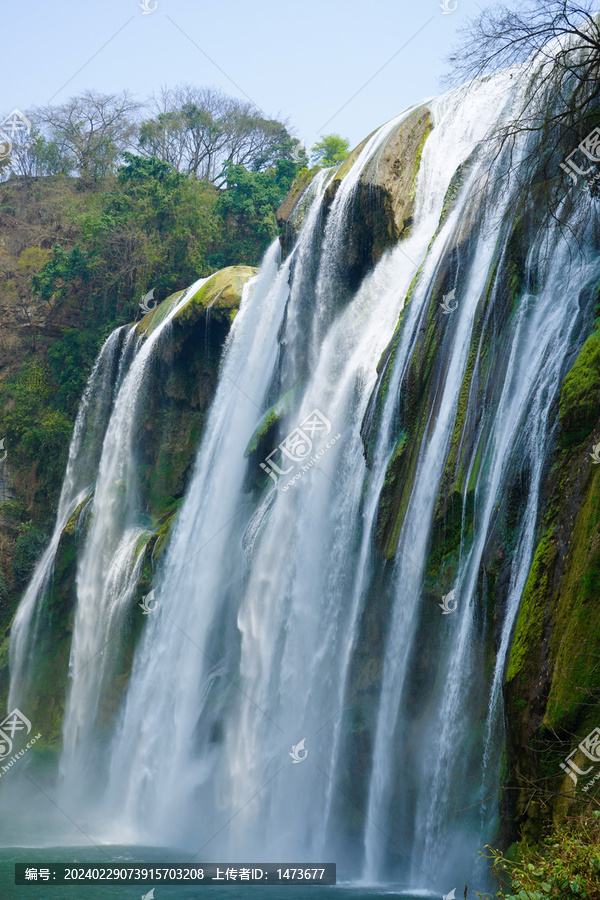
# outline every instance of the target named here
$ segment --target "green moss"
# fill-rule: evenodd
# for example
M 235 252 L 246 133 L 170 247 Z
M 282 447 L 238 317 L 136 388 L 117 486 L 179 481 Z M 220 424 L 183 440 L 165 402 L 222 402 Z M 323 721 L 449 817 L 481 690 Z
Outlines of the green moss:
M 301 393 L 301 387 L 297 385 L 282 396 L 277 402 L 267 410 L 249 441 L 244 454 L 245 458 L 251 457 L 261 447 L 274 435 L 278 423 L 290 412 L 295 400 Z
M 86 514 L 89 504 L 89 495 L 73 513 L 63 530 L 56 553 L 53 577 L 48 589 L 41 612 L 36 644 L 32 650 L 31 691 L 26 703 L 28 715 L 36 730 L 43 732 L 37 750 L 60 747 L 62 740 L 62 720 L 67 694 L 70 649 L 76 593 L 77 551 L 90 523 Z M 8 653 L 8 639 L 3 650 Z
M 248 444 L 243 456 L 247 458 L 256 452 L 261 441 L 273 433 L 275 427 L 280 420 L 281 415 L 275 406 L 268 410 L 268 411 L 259 424 Z
M 452 210 L 460 192 L 470 165 L 471 160 L 468 159 L 458 167 L 452 177 L 444 198 L 440 219 L 437 231 L 439 230 Z
M 427 111 L 426 124 L 420 142 L 417 147 L 414 157 L 413 171 L 412 180 L 409 197 L 411 203 L 414 203 L 419 170 L 420 168 L 423 151 L 427 140 L 433 128 L 433 122 L 428 109 Z M 422 125 L 423 117 L 419 121 L 419 125 Z
M 436 583 L 440 583 L 440 573 L 444 570 L 451 569 L 449 577 L 440 584 L 444 591 L 450 587 L 458 559 L 461 543 L 464 505 L 462 493 L 454 492 L 449 498 L 442 515 L 435 519 L 433 525 L 430 545 L 431 547 L 426 564 L 425 575 Z
M 582 442 L 589 437 L 597 421 L 600 404 L 600 332 L 596 331 L 588 337 L 573 366 L 564 380 L 561 392 L 559 417 L 562 430 L 561 434 L 563 446 L 567 447 Z
M 137 327 L 138 333 L 144 334 L 148 337 L 162 323 L 182 295 L 183 291 L 179 291 L 170 295 L 142 318 Z
M 503 263 L 503 281 L 506 287 L 509 303 L 509 309 L 512 313 L 517 307 L 524 286 L 526 265 L 527 247 L 525 221 L 523 214 L 516 215 L 507 243 Z
M 551 643 L 551 649 L 556 661 L 547 707 L 546 720 L 551 727 L 584 732 L 586 727 L 596 725 L 600 703 L 600 619 L 598 615 L 598 589 L 600 585 L 600 473 L 594 468 L 585 498 L 574 524 L 566 571 L 561 587 L 561 595 L 556 614 Z
M 225 317 L 229 323 L 239 308 L 242 297 L 243 287 L 246 281 L 255 275 L 257 270 L 249 266 L 230 266 L 215 273 L 206 282 L 185 304 L 178 312 L 175 318 L 180 324 L 185 325 L 188 320 L 196 320 L 198 307 L 205 311 L 210 309 L 211 317 L 218 318 Z
M 542 641 L 544 614 L 548 592 L 548 583 L 549 573 L 556 556 L 556 549 L 551 540 L 551 532 L 547 531 L 542 538 L 536 550 L 522 597 L 509 659 L 506 681 L 510 682 L 523 672 L 524 664 L 538 658 Z
M 277 218 L 280 225 L 285 222 L 296 204 L 311 182 L 316 175 L 322 169 L 318 165 L 309 169 L 306 167 L 300 170 L 291 186 L 288 194 L 281 204 L 277 212 Z
M 401 529 L 407 509 L 412 483 L 411 473 L 415 463 L 415 453 L 411 454 L 411 448 L 409 444 L 407 432 L 403 432 L 398 439 L 388 465 L 379 502 L 376 526 L 376 538 L 377 546 L 386 558 L 390 559 L 395 555 Z

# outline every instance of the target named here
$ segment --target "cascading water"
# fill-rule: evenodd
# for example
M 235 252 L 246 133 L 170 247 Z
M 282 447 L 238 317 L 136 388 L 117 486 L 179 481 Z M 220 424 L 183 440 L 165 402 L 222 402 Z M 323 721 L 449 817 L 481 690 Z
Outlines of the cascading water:
M 69 786 L 77 789 L 97 767 L 96 752 L 92 739 L 96 736 L 98 703 L 102 692 L 113 673 L 111 666 L 119 649 L 119 630 L 124 609 L 133 598 L 144 550 L 152 532 L 143 526 L 133 448 L 137 407 L 143 394 L 145 378 L 154 349 L 173 318 L 207 279 L 200 279 L 173 303 L 168 313 L 136 351 L 116 398 L 103 443 L 91 512 L 91 523 L 79 558 L 77 576 L 77 601 L 69 666 L 72 682 L 64 717 L 64 746 L 61 768 L 63 779 L 67 772 Z
M 131 836 L 151 811 L 160 824 L 142 832 L 145 840 L 211 842 L 211 853 L 234 849 L 250 858 L 266 843 L 279 856 L 322 857 L 333 813 L 336 766 L 341 766 L 340 715 L 330 731 L 318 732 L 343 706 L 359 616 L 370 576 L 369 544 L 377 491 L 377 470 L 361 517 L 365 470 L 360 428 L 376 379 L 376 366 L 391 336 L 412 278 L 428 250 L 451 176 L 489 126 L 498 88 L 483 88 L 470 131 L 456 121 L 457 98 L 440 115 L 439 136 L 425 146 L 414 233 L 369 276 L 345 310 L 336 317 L 337 272 L 350 216 L 352 192 L 367 161 L 402 118 L 388 124 L 368 142 L 340 186 L 327 219 L 321 247 L 315 248 L 314 234 L 321 197 L 317 195 L 293 257 L 282 267 L 286 277 L 291 262 L 293 278 L 281 343 L 299 333 L 307 291 L 313 289 L 315 312 L 307 352 L 310 376 L 296 410 L 298 423 L 317 407 L 342 435 L 337 451 L 329 453 L 322 470 L 293 491 L 269 493 L 251 518 L 249 510 L 219 533 L 216 525 L 233 517 L 239 497 L 240 460 L 258 419 L 238 385 L 264 410 L 271 369 L 283 390 L 292 386 L 299 374 L 294 355 L 277 357 L 275 338 L 280 326 L 268 306 L 267 323 L 246 333 L 252 342 L 267 328 L 273 345 L 263 364 L 261 389 L 249 392 L 252 352 L 244 352 L 242 323 L 235 332 L 212 413 L 223 423 L 211 425 L 157 591 L 172 623 L 156 618 L 139 654 L 113 755 L 114 796 L 122 803 L 125 795 Z M 487 242 L 478 279 L 471 286 L 470 317 L 466 314 L 457 334 L 455 372 L 447 387 L 456 399 L 466 359 L 473 313 L 483 289 L 493 245 Z M 291 769 L 292 776 L 278 774 L 291 746 L 307 735 L 321 774 L 306 768 Z M 456 210 L 429 254 L 427 265 L 434 269 L 461 214 Z M 436 448 L 432 447 L 430 466 L 439 466 L 453 411 L 449 402 Z M 212 842 L 220 819 L 240 809 L 225 840 Z M 227 551 L 242 543 L 245 557 L 229 559 L 227 584 L 221 584 Z M 422 524 L 411 552 L 424 555 L 428 532 Z M 446 142 L 453 142 L 444 170 L 434 167 Z M 207 686 L 177 697 L 177 682 Z M 243 694 L 217 686 L 228 678 L 243 684 Z M 436 479 L 432 470 L 423 480 L 433 503 Z M 219 435 L 231 448 L 216 455 L 212 445 Z M 236 410 L 241 403 L 249 415 L 244 432 Z M 413 574 L 413 604 L 419 596 L 418 576 Z M 221 511 L 219 518 L 210 514 L 211 495 Z M 196 803 L 205 811 L 200 822 L 192 811 Z M 264 823 L 255 842 L 252 821 Z M 179 665 L 167 676 L 168 660 L 176 659 Z M 371 834 L 367 831 L 367 861 L 369 865 Z M 230 636 L 221 647 L 217 633 Z M 229 433 L 236 422 L 236 445 Z M 277 298 L 277 280 L 270 293 Z
M 91 491 L 96 474 L 103 438 L 111 407 L 115 385 L 119 383 L 118 361 L 123 330 L 119 329 L 112 333 L 103 346 L 90 377 L 78 414 L 69 451 L 68 462 L 59 502 L 56 524 L 51 540 L 39 563 L 19 607 L 11 629 L 11 690 L 8 703 L 11 709 L 23 702 L 27 690 L 30 665 L 29 653 L 36 642 L 40 614 L 52 574 L 57 548 L 65 525 Z
M 94 370 L 76 427 L 54 540 L 39 565 L 13 627 L 11 703 L 22 697 L 44 591 L 63 526 L 93 488 L 91 468 L 74 473 L 86 430 L 96 435 L 95 479 L 90 526 L 78 558 L 76 610 L 70 664 L 72 683 L 64 718 L 61 804 L 99 840 L 183 846 L 202 859 L 265 858 L 304 861 L 338 860 L 348 878 L 446 891 L 454 876 L 485 878 L 476 865 L 477 852 L 494 834 L 497 807 L 486 799 L 499 777 L 503 737 L 501 685 L 511 634 L 535 545 L 541 489 L 554 420 L 551 414 L 570 351 L 581 339 L 580 293 L 598 272 L 592 261 L 570 266 L 568 246 L 559 231 L 547 234 L 551 255 L 533 240 L 525 269 L 536 274 L 536 284 L 503 319 L 498 284 L 506 252 L 506 215 L 518 190 L 510 180 L 496 187 L 494 206 L 480 204 L 479 186 L 488 169 L 501 174 L 503 162 L 486 136 L 519 103 L 526 87 L 504 73 L 428 102 L 435 125 L 422 150 L 410 234 L 382 257 L 355 290 L 342 283 L 358 180 L 411 110 L 379 129 L 365 144 L 331 199 L 332 171 L 319 172 L 303 199 L 303 221 L 293 250 L 282 263 L 276 242 L 245 291 L 224 352 L 221 373 L 186 496 L 153 586 L 156 606 L 136 647 L 127 690 L 111 740 L 97 727 L 99 697 L 110 687 L 123 609 L 132 601 L 149 532 L 140 511 L 132 444 L 139 398 L 154 344 L 199 284 L 189 289 L 145 342 L 131 348 L 113 397 L 100 384 L 116 366 L 118 335 L 110 337 Z M 450 459 L 461 453 L 466 474 L 454 579 L 457 612 L 443 617 L 427 585 L 434 520 Z M 489 616 L 482 576 L 485 551 L 515 471 L 526 485 L 514 530 L 510 583 L 491 667 Z M 415 462 L 393 551 L 385 560 L 375 549 L 392 467 L 412 446 Z M 265 491 L 249 473 L 250 446 L 278 403 L 287 408 L 262 468 L 278 485 Z M 409 415 L 415 368 L 428 371 L 420 422 Z M 439 311 L 439 287 L 450 270 L 459 305 L 447 318 Z M 436 330 L 439 337 L 432 360 L 419 358 L 424 339 Z M 288 456 L 274 465 L 269 454 L 289 433 Z M 90 789 L 89 772 L 100 766 L 107 784 Z M 104 399 L 92 423 L 87 407 L 96 395 Z M 586 223 L 572 213 L 583 237 Z

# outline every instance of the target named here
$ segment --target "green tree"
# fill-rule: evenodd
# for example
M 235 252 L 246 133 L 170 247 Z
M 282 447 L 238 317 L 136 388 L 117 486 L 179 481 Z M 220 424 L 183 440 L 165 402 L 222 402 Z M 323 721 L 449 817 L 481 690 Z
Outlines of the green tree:
M 220 192 L 217 211 L 222 219 L 222 239 L 209 260 L 217 268 L 238 263 L 258 265 L 266 249 L 277 233 L 275 211 L 287 193 L 299 169 L 299 165 L 292 160 L 282 158 L 270 170 L 259 172 L 250 172 L 240 165 L 226 164 L 225 171 L 227 188 Z
M 152 98 L 150 105 L 154 115 L 140 124 L 138 139 L 140 152 L 170 164 L 178 171 L 222 186 L 226 177 L 225 166 L 239 165 L 250 171 L 264 171 L 274 166 L 278 160 L 291 158 L 296 143 L 290 134 L 285 123 L 278 120 L 265 118 L 260 111 L 250 103 L 235 99 L 213 89 L 185 85 L 172 89 L 163 89 Z
M 350 147 L 349 140 L 343 138 L 337 134 L 333 133 L 334 134 L 326 135 L 311 148 L 314 164 L 319 164 L 325 167 L 337 165 L 345 160 L 349 152 Z

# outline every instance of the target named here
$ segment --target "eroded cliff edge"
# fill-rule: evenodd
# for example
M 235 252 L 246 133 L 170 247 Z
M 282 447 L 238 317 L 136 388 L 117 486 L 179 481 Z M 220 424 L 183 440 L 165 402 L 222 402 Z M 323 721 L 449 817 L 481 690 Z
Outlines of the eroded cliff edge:
M 153 577 L 171 533 L 188 484 L 218 379 L 223 348 L 241 301 L 244 284 L 257 272 L 250 266 L 230 266 L 211 275 L 176 314 L 155 348 L 145 375 L 133 451 L 137 462 L 138 483 L 151 536 L 145 547 L 136 590 L 129 609 L 111 695 L 98 713 L 101 730 L 110 731 L 128 680 L 134 650 L 144 624 L 137 605 L 152 586 Z M 62 720 L 69 681 L 68 670 L 76 597 L 77 553 L 89 526 L 93 485 L 88 496 L 72 514 L 60 537 L 53 574 L 44 599 L 32 656 L 36 663 L 30 680 L 31 712 L 43 735 L 39 748 L 51 763 L 62 744 Z M 180 291 L 165 299 L 133 326 L 142 341 L 158 326 L 181 297 Z M 5 707 L 10 677 L 8 651 L 11 628 L 7 628 L 0 646 L 0 690 Z M 120 331 L 123 345 L 127 329 Z
M 600 722 L 600 460 L 593 450 L 600 440 L 600 282 L 596 276 L 579 297 L 582 314 L 560 390 L 551 407 L 551 445 L 543 476 L 533 559 L 527 577 L 503 679 L 506 714 L 504 781 L 501 789 L 502 843 L 540 837 L 545 823 L 559 825 L 569 813 L 587 807 L 592 797 L 583 788 L 596 769 L 576 785 L 559 765 Z M 507 375 L 494 352 L 525 297 L 536 294 L 535 273 L 526 261 L 540 219 L 535 207 L 547 173 L 541 167 L 498 234 L 495 261 L 477 311 L 447 464 L 438 495 L 425 574 L 426 595 L 432 616 L 440 594 L 451 590 L 463 547 L 474 537 L 474 483 L 486 460 L 476 456 L 474 468 L 469 462 L 477 434 L 477 404 L 483 402 L 486 390 L 498 391 Z M 374 540 L 382 560 L 380 584 L 373 590 L 362 622 L 362 662 L 352 679 L 359 688 L 350 709 L 357 741 L 346 784 L 356 803 L 364 801 L 360 768 L 369 765 L 369 711 L 378 699 L 388 610 L 385 605 L 386 560 L 393 560 L 416 471 L 419 448 L 435 406 L 441 372 L 438 351 L 443 341 L 445 322 L 438 309 L 470 254 L 470 230 L 477 227 L 477 205 L 436 275 L 427 317 L 418 334 L 415 350 L 401 387 L 401 423 L 380 499 Z M 403 120 L 360 176 L 352 213 L 352 236 L 347 249 L 346 278 L 353 289 L 388 249 L 409 234 L 414 210 L 414 193 L 421 152 L 433 124 L 426 106 Z M 477 588 L 486 625 L 482 627 L 479 648 L 491 673 L 505 616 L 518 518 L 522 515 L 529 471 L 516 463 L 506 474 L 507 488 L 486 543 Z M 400 334 L 399 328 L 378 365 L 379 379 L 362 426 L 368 466 Z M 289 253 L 303 218 L 302 200 L 317 170 L 304 170 L 278 212 L 283 252 Z M 343 179 L 365 142 L 333 174 L 326 192 L 325 213 L 330 206 Z M 448 190 L 440 225 L 451 211 L 469 166 L 469 160 L 457 170 Z M 419 661 L 424 683 L 435 676 L 435 648 L 422 641 Z M 583 771 L 592 765 L 580 751 L 572 757 Z M 493 297 L 494 322 L 488 320 Z

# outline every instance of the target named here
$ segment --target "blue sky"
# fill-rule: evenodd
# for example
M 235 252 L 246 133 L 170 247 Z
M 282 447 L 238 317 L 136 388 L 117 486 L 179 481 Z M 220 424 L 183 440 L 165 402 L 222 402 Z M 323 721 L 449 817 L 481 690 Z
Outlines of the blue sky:
M 157 10 L 144 16 L 138 0 L 55 1 L 23 0 L 5 5 L 2 15 L 3 49 L 3 76 L 0 86 L 0 110 L 6 114 L 16 107 L 24 111 L 33 105 L 61 101 L 88 87 L 108 93 L 126 88 L 140 100 L 162 85 L 173 86 L 185 82 L 216 87 L 236 97 L 249 96 L 266 114 L 287 117 L 297 136 L 312 146 L 320 131 L 340 133 L 355 145 L 372 130 L 413 103 L 440 91 L 439 77 L 447 70 L 443 60 L 451 50 L 457 29 L 488 0 L 447 0 L 457 10 L 444 16 L 437 0 L 377 0 L 371 3 L 348 0 L 308 0 L 292 3 L 281 0 L 209 0 L 158 0 Z M 393 56 L 381 73 L 374 74 Z

